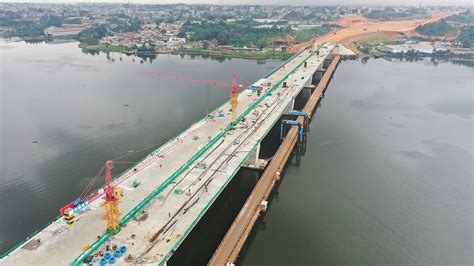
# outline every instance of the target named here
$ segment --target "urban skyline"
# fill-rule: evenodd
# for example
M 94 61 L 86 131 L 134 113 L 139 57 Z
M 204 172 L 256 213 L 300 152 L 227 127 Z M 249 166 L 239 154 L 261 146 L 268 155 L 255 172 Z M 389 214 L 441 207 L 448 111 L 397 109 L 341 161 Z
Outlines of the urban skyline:
M 147 4 L 199 4 L 234 5 L 376 5 L 385 6 L 389 5 L 402 6 L 417 6 L 421 4 L 422 6 L 433 5 L 460 6 L 474 6 L 474 1 L 470 0 L 386 0 L 384 1 L 378 0 L 321 0 L 313 1 L 297 0 L 289 2 L 282 0 L 263 0 L 259 1 L 253 0 L 239 0 L 235 1 L 217 0 L 43 0 L 39 1 L 17 0 L 0 0 L 1 3 L 43 3 L 116 3 Z

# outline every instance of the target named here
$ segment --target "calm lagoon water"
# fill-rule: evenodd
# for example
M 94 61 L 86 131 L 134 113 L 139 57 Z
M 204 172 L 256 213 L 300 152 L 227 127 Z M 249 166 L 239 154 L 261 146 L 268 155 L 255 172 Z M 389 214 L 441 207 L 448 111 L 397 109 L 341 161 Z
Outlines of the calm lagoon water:
M 259 222 L 239 261 L 243 265 L 277 265 L 358 264 L 362 265 L 409 264 L 473 264 L 473 68 L 449 63 L 426 60 L 415 62 L 390 61 L 378 59 L 366 61 L 344 61 L 339 67 L 311 126 L 307 152 L 299 167 L 289 166 L 267 212 Z M 148 78 L 136 74 L 139 70 L 168 72 L 228 82 L 232 71 L 238 72 L 242 80 L 256 80 L 282 62 L 277 60 L 268 60 L 263 64 L 253 60 L 234 59 L 216 60 L 189 56 L 161 55 L 153 60 L 116 54 L 83 54 L 76 43 L 44 44 L 9 43 L 2 41 L 0 45 L 1 66 L 0 123 L 0 253 L 5 251 L 56 216 L 58 208 L 77 197 L 106 159 L 113 158 L 165 141 L 205 115 L 208 108 L 213 109 L 228 99 L 228 91 L 179 81 Z
M 474 265 L 473 234 L 473 144 L 474 72 L 472 68 L 448 63 L 434 63 L 429 60 L 405 62 L 377 59 L 366 62 L 346 61 L 339 66 L 313 122 L 306 152 L 299 167 L 290 166 L 267 211 L 240 260 L 243 265 Z
M 58 215 L 58 209 L 78 196 L 107 159 L 115 158 L 140 149 L 146 148 L 167 140 L 206 115 L 208 108 L 212 110 L 226 101 L 229 94 L 229 89 L 211 87 L 180 81 L 151 78 L 138 75 L 139 70 L 167 72 L 199 78 L 230 82 L 233 70 L 239 73 L 240 82 L 256 80 L 280 64 L 281 60 L 268 60 L 264 63 L 253 60 L 235 59 L 218 59 L 172 55 L 159 55 L 153 60 L 118 54 L 102 54 L 96 55 L 83 53 L 76 42 L 51 44 L 29 44 L 22 42 L 6 42 L 2 40 L 0 44 L 1 63 L 0 68 L 0 218 L 0 254 Z M 130 159 L 138 159 L 146 154 L 142 153 Z

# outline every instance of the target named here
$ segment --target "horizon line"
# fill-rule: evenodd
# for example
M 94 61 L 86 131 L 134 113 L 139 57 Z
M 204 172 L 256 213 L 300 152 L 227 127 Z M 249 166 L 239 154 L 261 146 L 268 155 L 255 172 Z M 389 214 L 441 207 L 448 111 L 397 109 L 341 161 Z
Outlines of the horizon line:
M 314 3 L 306 4 L 298 3 L 294 4 L 288 3 L 283 4 L 277 3 L 266 4 L 254 3 L 256 4 L 248 3 L 205 3 L 201 2 L 191 3 L 186 3 L 178 1 L 167 3 L 162 3 L 158 0 L 153 0 L 149 1 L 145 0 L 139 0 L 132 3 L 127 0 L 121 0 L 115 1 L 111 0 L 97 1 L 66 1 L 68 0 L 58 1 L 54 0 L 50 1 L 47 0 L 43 1 L 36 1 L 32 0 L 28 1 L 8 1 L 0 0 L 0 3 L 11 4 L 102 4 L 121 5 L 125 4 L 132 5 L 189 5 L 226 6 L 391 6 L 408 7 L 419 6 L 419 3 L 408 4 L 384 3 L 379 3 L 363 4 L 359 3 L 355 4 L 345 3 L 341 4 L 329 3 Z M 427 4 L 421 6 L 423 7 L 474 7 L 474 2 L 469 3 L 455 4 Z

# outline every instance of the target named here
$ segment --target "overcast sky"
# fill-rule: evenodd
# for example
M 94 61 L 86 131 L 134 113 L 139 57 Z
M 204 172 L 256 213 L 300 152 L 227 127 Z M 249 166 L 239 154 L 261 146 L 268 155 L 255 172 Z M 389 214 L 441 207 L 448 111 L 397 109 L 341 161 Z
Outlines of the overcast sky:
M 125 3 L 129 1 L 132 3 L 157 3 L 162 4 L 177 3 L 196 4 L 194 3 L 205 4 L 261 4 L 286 5 L 290 4 L 297 5 L 334 5 L 355 4 L 378 5 L 413 5 L 417 6 L 421 3 L 423 5 L 469 5 L 474 6 L 474 0 L 0 0 L 0 2 L 61 2 L 65 3 L 86 2 L 98 2 L 121 3 Z

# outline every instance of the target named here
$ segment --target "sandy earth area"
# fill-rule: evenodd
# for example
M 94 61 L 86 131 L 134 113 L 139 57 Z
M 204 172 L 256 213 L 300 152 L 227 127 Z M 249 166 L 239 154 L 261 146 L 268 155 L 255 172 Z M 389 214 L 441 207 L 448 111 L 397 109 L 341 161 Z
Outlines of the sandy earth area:
M 317 42 L 326 42 L 341 43 L 347 47 L 350 48 L 353 42 L 371 37 L 381 32 L 393 38 L 412 35 L 416 32 L 414 30 L 417 26 L 436 21 L 454 14 L 453 12 L 442 12 L 438 13 L 432 13 L 431 18 L 425 19 L 406 20 L 394 21 L 371 21 L 362 16 L 348 16 L 340 19 L 340 20 L 327 23 L 340 25 L 342 28 L 331 32 L 318 38 Z M 309 41 L 305 43 L 297 44 L 289 49 L 291 51 L 297 51 L 308 45 Z

